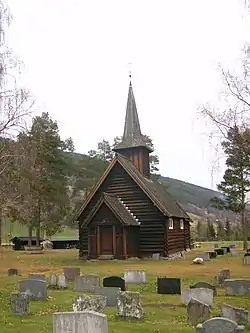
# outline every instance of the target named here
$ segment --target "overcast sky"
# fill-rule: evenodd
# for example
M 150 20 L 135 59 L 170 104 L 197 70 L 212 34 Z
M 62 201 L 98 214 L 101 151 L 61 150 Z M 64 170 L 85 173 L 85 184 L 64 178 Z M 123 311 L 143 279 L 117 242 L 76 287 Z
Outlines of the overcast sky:
M 116 136 L 122 135 L 124 122 L 129 80 L 128 75 L 128 63 L 132 62 L 132 80 L 142 131 L 153 139 L 156 152 L 160 158 L 160 174 L 214 189 L 223 174 L 223 167 L 211 177 L 214 154 L 203 131 L 210 130 L 197 123 L 197 106 L 207 102 L 215 103 L 221 90 L 221 81 L 218 68 L 219 61 L 225 68 L 233 68 L 242 53 L 242 47 L 249 37 L 249 31 L 246 24 L 246 11 L 241 0 L 156 0 L 152 1 L 142 0 L 7 0 L 14 18 L 9 34 L 9 43 L 25 66 L 23 73 L 22 82 L 32 92 L 40 107 L 36 112 L 47 111 L 57 121 L 63 138 L 72 137 L 77 152 L 86 153 L 104 138 L 110 140 Z

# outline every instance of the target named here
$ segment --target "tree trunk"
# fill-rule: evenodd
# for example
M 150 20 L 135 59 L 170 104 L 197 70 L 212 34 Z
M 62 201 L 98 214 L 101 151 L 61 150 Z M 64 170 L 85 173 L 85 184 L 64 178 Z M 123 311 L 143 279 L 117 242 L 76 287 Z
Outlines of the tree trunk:
M 248 223 L 246 217 L 246 212 L 245 205 L 244 207 L 241 214 L 241 220 L 243 227 L 243 250 L 246 251 L 247 251 L 248 247 Z
M 32 246 L 32 230 L 33 230 L 31 226 L 29 226 L 28 229 L 28 246 Z
M 1 207 L 0 210 L 0 247 L 2 243 L 2 234 L 3 220 L 3 215 Z
M 36 229 L 36 246 L 40 246 L 40 224 Z

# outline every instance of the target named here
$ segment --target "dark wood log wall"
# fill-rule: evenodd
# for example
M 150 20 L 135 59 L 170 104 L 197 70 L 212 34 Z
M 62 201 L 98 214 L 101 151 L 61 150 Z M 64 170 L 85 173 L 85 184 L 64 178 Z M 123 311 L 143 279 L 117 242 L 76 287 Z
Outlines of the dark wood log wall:
M 185 221 L 184 223 L 185 239 L 186 249 L 191 249 L 191 240 L 190 227 L 190 223 L 189 221 Z
M 186 238 L 186 234 L 185 236 L 186 231 L 184 222 L 184 229 L 180 229 L 180 219 L 174 218 L 173 229 L 169 229 L 168 226 L 168 220 L 167 218 L 166 227 L 166 249 L 168 254 L 170 254 L 181 251 L 186 250 L 186 242 L 187 244 Z
M 165 256 L 165 241 L 164 237 L 165 227 L 165 216 L 157 209 L 143 192 L 118 163 L 113 168 L 110 173 L 89 204 L 80 218 L 80 227 L 90 210 L 97 202 L 103 192 L 112 193 L 121 198 L 136 216 L 141 223 L 139 239 L 139 250 L 141 256 L 146 256 L 158 252 Z M 88 252 L 88 228 L 79 227 L 80 253 L 80 257 L 85 256 Z

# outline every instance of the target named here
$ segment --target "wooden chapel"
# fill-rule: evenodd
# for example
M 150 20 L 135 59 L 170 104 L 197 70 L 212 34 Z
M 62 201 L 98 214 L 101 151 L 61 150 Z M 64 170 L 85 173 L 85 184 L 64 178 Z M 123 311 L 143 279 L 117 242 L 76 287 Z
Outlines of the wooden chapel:
M 148 257 L 155 253 L 165 256 L 190 248 L 190 219 L 179 203 L 174 200 L 162 184 L 150 177 L 150 169 L 149 156 L 152 151 L 145 142 L 141 131 L 135 99 L 131 82 L 130 82 L 127 102 L 126 115 L 122 142 L 114 148 L 115 156 L 100 179 L 76 214 L 74 220 L 79 222 L 79 258 L 110 258 L 126 259 L 130 257 Z

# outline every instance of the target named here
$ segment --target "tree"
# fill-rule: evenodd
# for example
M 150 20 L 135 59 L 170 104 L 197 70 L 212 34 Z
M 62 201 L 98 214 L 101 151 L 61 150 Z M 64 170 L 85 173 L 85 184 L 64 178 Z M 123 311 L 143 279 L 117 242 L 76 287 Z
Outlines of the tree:
M 119 143 L 122 141 L 122 137 L 115 137 L 112 144 L 110 144 L 108 140 L 103 139 L 103 141 L 98 143 L 98 145 L 97 150 L 90 150 L 88 153 L 89 156 L 93 158 L 94 157 L 98 158 L 104 161 L 110 162 L 113 158 L 115 154 L 112 149 Z M 158 166 L 159 164 L 159 159 L 158 155 L 154 155 L 150 154 L 150 169 L 152 174 L 158 174 L 159 170 Z M 154 149 L 154 148 L 152 140 L 149 136 L 144 135 L 145 143 L 150 147 L 148 148 Z
M 226 164 L 227 168 L 223 180 L 218 188 L 225 196 L 221 199 L 214 199 L 217 203 L 222 204 L 223 209 L 228 209 L 241 214 L 241 221 L 244 232 L 244 249 L 247 249 L 247 231 L 248 229 L 246 216 L 246 197 L 248 185 L 249 173 L 246 169 L 246 165 L 249 160 L 249 156 L 250 104 L 250 89 L 249 85 L 250 79 L 250 49 L 248 45 L 245 49 L 242 66 L 242 71 L 240 75 L 233 75 L 230 71 L 222 70 L 222 77 L 224 81 L 225 89 L 223 95 L 223 105 L 218 110 L 207 105 L 202 107 L 201 113 L 205 119 L 207 119 L 212 127 L 209 136 L 216 145 L 214 146 L 219 158 L 222 156 L 227 158 Z M 237 164 L 237 157 L 239 161 Z
M 64 141 L 60 139 L 57 123 L 51 119 L 47 113 L 43 113 L 41 116 L 35 117 L 29 130 L 19 134 L 17 143 L 23 149 L 25 149 L 25 163 L 20 166 L 20 178 L 19 189 L 21 196 L 18 206 L 14 213 L 19 221 L 28 226 L 29 230 L 29 237 L 32 233 L 32 229 L 36 229 L 37 240 L 39 239 L 41 230 L 45 231 L 47 235 L 51 236 L 61 229 L 63 222 L 71 212 L 70 206 L 68 182 L 68 171 L 67 160 L 64 152 L 73 150 L 72 139 Z
M 17 152 L 12 140 L 21 128 L 25 127 L 25 121 L 27 117 L 31 112 L 35 101 L 32 99 L 28 90 L 18 86 L 18 76 L 20 71 L 21 63 L 17 60 L 12 51 L 8 46 L 6 40 L 6 34 L 12 19 L 9 9 L 4 2 L 0 0 L 0 244 L 1 242 L 1 233 L 3 217 L 13 204 L 14 207 L 19 196 L 18 192 L 13 191 L 13 184 L 15 177 L 13 179 L 13 161 L 16 157 Z
M 213 224 L 209 219 L 207 222 L 207 235 L 208 239 L 214 240 L 213 239 L 215 238 L 216 234 Z
M 218 221 L 217 222 L 217 238 L 220 240 L 224 240 L 225 235 L 225 231 L 223 222 L 220 220 Z
M 226 218 L 225 225 L 225 232 L 227 240 L 230 240 L 231 238 L 232 230 L 231 232 L 231 227 L 230 223 L 229 218 Z
M 244 249 L 247 250 L 248 230 L 248 226 L 246 214 L 247 208 L 247 197 L 250 190 L 250 129 L 245 129 L 241 131 L 237 126 L 228 131 L 227 139 L 222 142 L 222 146 L 227 157 L 226 162 L 227 169 L 226 170 L 223 179 L 220 184 L 217 185 L 218 189 L 225 196 L 222 198 L 213 198 L 212 200 L 225 209 L 237 213 L 241 213 L 241 224 L 244 231 Z

